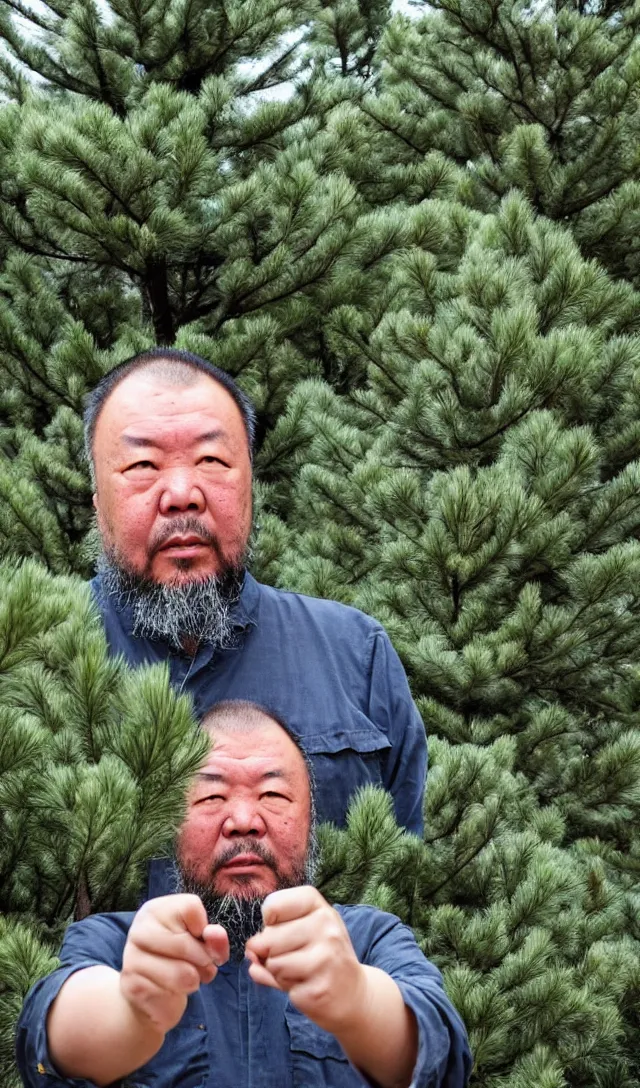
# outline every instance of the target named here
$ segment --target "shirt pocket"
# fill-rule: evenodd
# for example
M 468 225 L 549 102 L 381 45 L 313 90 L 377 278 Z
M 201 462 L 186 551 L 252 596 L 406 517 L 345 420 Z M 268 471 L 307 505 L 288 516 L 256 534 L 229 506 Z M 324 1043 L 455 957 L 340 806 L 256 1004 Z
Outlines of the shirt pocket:
M 302 743 L 311 761 L 314 770 L 318 818 L 320 822 L 330 821 L 340 826 L 344 826 L 349 801 L 357 789 L 366 785 L 385 786 L 384 772 L 391 744 L 386 734 L 363 717 L 351 727 L 339 726 L 333 729 L 315 733 L 306 733 L 302 738 Z
M 335 1037 L 317 1026 L 300 1011 L 289 1005 L 285 1010 L 285 1017 L 289 1035 L 293 1088 L 353 1088 L 364 1083 L 350 1063 Z

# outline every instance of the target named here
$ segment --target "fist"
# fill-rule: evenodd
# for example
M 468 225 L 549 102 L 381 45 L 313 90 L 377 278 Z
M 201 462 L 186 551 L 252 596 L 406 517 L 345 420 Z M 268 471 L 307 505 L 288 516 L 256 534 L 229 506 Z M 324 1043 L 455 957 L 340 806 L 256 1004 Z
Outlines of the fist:
M 217 972 L 217 968 L 228 959 L 229 947 L 226 932 L 221 926 L 209 924 L 204 906 L 196 895 L 176 894 L 150 900 L 139 909 L 132 923 L 124 950 L 120 981 L 121 992 L 135 1013 L 151 1022 L 156 1029 L 165 1033 L 179 1022 L 186 1008 L 188 995 L 196 991 L 202 983 L 211 983 Z
M 255 982 L 285 991 L 298 1009 L 325 1030 L 335 1033 L 337 1028 L 344 1029 L 358 1014 L 365 997 L 366 983 L 364 970 L 357 959 L 347 930 L 339 914 L 314 887 L 306 886 L 277 891 L 267 896 L 262 909 L 265 928 L 247 942 L 246 953 L 251 962 L 249 972 Z

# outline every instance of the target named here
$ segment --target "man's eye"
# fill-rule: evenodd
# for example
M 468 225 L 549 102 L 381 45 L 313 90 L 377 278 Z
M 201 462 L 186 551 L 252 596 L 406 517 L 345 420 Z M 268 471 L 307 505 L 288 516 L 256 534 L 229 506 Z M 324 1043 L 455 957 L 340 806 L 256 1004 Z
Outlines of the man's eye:
M 129 471 L 139 469 L 150 469 L 155 470 L 156 467 L 155 464 L 148 460 L 142 460 L 129 465 L 125 471 Z
M 227 467 L 225 462 L 221 458 L 210 455 L 206 455 L 200 458 L 200 463 L 209 464 L 218 464 L 223 465 Z
M 213 801 L 218 801 L 224 800 L 224 796 L 215 794 L 213 795 L 207 795 L 196 800 L 195 804 L 200 804 Z
M 284 795 L 275 791 L 267 791 L 261 795 L 265 798 L 274 799 L 286 800 Z

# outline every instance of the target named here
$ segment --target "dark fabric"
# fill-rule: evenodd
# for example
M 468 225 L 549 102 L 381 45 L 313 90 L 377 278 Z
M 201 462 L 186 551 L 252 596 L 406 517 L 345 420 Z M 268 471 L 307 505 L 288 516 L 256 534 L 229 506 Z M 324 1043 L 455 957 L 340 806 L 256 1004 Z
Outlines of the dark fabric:
M 247 573 L 234 618 L 238 643 L 235 648 L 217 652 L 203 644 L 193 659 L 170 651 L 166 643 L 133 637 L 129 610 L 116 610 L 113 601 L 103 594 L 99 577 L 91 585 L 102 615 L 111 652 L 123 655 L 132 666 L 168 661 L 173 685 L 191 694 L 198 717 L 215 703 L 227 699 L 245 699 L 266 706 L 292 728 L 309 754 L 316 775 L 318 819 L 343 825 L 349 800 L 357 788 L 369 783 L 385 787 L 392 794 L 398 823 L 420 836 L 423 830 L 422 808 L 426 771 L 426 742 L 423 724 L 412 700 L 404 670 L 382 626 L 363 613 L 341 604 L 278 590 L 260 584 Z
M 125 1088 L 358 1088 L 367 1082 L 349 1062 L 336 1039 L 297 1011 L 282 992 L 252 983 L 245 964 L 222 966 L 214 982 L 190 996 L 182 1021 L 169 1033 L 156 1057 L 124 1081 Z M 391 915 L 366 907 L 339 907 L 360 962 L 383 969 L 398 983 L 406 1003 L 416 1015 L 419 1031 L 419 1052 L 411 1088 L 465 1088 L 472 1064 L 464 1026 L 443 991 L 441 974 L 421 953 L 410 930 Z M 61 986 L 74 971 L 97 963 L 120 970 L 125 941 L 134 913 L 95 915 L 68 928 L 60 955 L 62 966 L 31 989 L 25 1001 L 17 1031 L 17 1060 L 25 1088 L 94 1088 L 90 1081 L 60 1078 L 49 1057 L 46 1034 L 46 1015 Z

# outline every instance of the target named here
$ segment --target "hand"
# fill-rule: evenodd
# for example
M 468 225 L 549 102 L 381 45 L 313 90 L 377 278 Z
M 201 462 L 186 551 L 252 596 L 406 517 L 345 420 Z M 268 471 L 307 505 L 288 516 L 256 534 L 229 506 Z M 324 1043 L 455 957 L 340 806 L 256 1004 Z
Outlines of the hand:
M 265 928 L 247 942 L 246 953 L 251 962 L 249 973 L 254 981 L 287 992 L 294 1005 L 319 1026 L 330 1032 L 342 1031 L 359 1013 L 366 998 L 367 985 L 365 973 L 355 954 L 348 932 L 340 916 L 314 887 L 304 886 L 274 892 L 266 897 L 262 910 Z
M 148 900 L 136 914 L 130 929 L 124 951 L 120 982 L 121 993 L 137 1015 L 147 1019 L 158 1030 L 165 1033 L 179 1022 L 185 1010 L 189 993 L 195 992 L 202 983 L 211 983 L 217 972 L 217 968 L 229 958 L 228 936 L 222 926 L 209 924 L 204 906 L 197 896 L 189 894 L 175 894 Z

